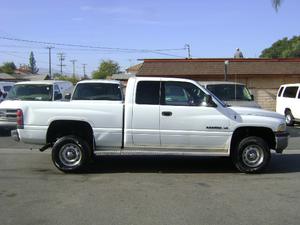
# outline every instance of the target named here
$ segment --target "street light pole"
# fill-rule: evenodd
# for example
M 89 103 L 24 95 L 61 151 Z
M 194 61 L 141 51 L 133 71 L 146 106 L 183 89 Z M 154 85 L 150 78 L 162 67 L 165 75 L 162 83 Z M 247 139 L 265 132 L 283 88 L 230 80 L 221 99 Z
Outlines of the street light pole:
M 229 60 L 225 60 L 224 63 L 224 81 L 227 81 L 227 76 L 228 70 L 227 69 L 229 68 L 227 68 L 229 64 Z

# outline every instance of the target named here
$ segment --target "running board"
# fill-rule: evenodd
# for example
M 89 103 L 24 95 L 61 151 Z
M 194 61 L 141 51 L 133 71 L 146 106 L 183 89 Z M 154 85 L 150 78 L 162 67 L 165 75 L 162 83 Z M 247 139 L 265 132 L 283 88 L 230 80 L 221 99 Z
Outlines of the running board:
M 103 151 L 94 151 L 95 156 L 108 155 L 146 155 L 150 156 L 152 155 L 179 156 L 229 156 L 229 153 L 227 152 L 208 152 L 210 151 L 202 152 L 192 152 L 186 151 L 182 152 L 176 151 L 177 152 L 171 151 L 151 151 L 133 150 L 107 150 Z

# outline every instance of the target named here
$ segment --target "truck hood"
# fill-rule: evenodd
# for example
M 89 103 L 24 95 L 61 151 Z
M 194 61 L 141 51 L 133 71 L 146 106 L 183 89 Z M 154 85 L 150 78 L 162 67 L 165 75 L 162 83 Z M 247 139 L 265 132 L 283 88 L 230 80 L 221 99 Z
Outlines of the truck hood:
M 275 118 L 282 119 L 284 120 L 284 116 L 275 112 L 261 109 L 257 108 L 242 107 L 234 106 L 230 106 L 232 107 L 227 107 L 232 110 L 238 114 L 242 116 L 243 115 L 259 116 L 264 117 L 271 117 Z
M 236 101 L 232 100 L 234 101 L 223 101 L 227 104 L 231 106 L 247 107 L 252 108 L 262 108 L 254 101 Z

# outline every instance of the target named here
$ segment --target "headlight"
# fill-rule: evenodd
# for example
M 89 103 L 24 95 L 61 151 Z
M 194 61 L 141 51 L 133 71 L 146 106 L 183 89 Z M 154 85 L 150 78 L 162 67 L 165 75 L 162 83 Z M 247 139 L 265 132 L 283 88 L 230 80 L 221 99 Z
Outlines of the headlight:
M 287 124 L 284 123 L 280 124 L 277 128 L 277 132 L 282 132 L 286 131 L 286 125 Z

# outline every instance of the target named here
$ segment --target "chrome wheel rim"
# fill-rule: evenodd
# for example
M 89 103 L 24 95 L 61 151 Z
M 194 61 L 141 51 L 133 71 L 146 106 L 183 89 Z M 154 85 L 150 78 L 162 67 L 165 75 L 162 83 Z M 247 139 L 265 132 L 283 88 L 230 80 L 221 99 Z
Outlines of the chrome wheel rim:
M 251 167 L 253 168 L 258 166 L 261 165 L 264 159 L 264 154 L 263 150 L 260 146 L 256 145 L 250 145 L 245 148 L 243 152 L 242 157 L 243 162 L 246 166 Z
M 59 153 L 59 158 L 62 163 L 66 166 L 75 166 L 79 164 L 81 160 L 82 156 L 79 146 L 75 145 L 77 144 L 73 144 L 69 143 L 71 144 L 67 144 L 62 147 L 60 152 Z

